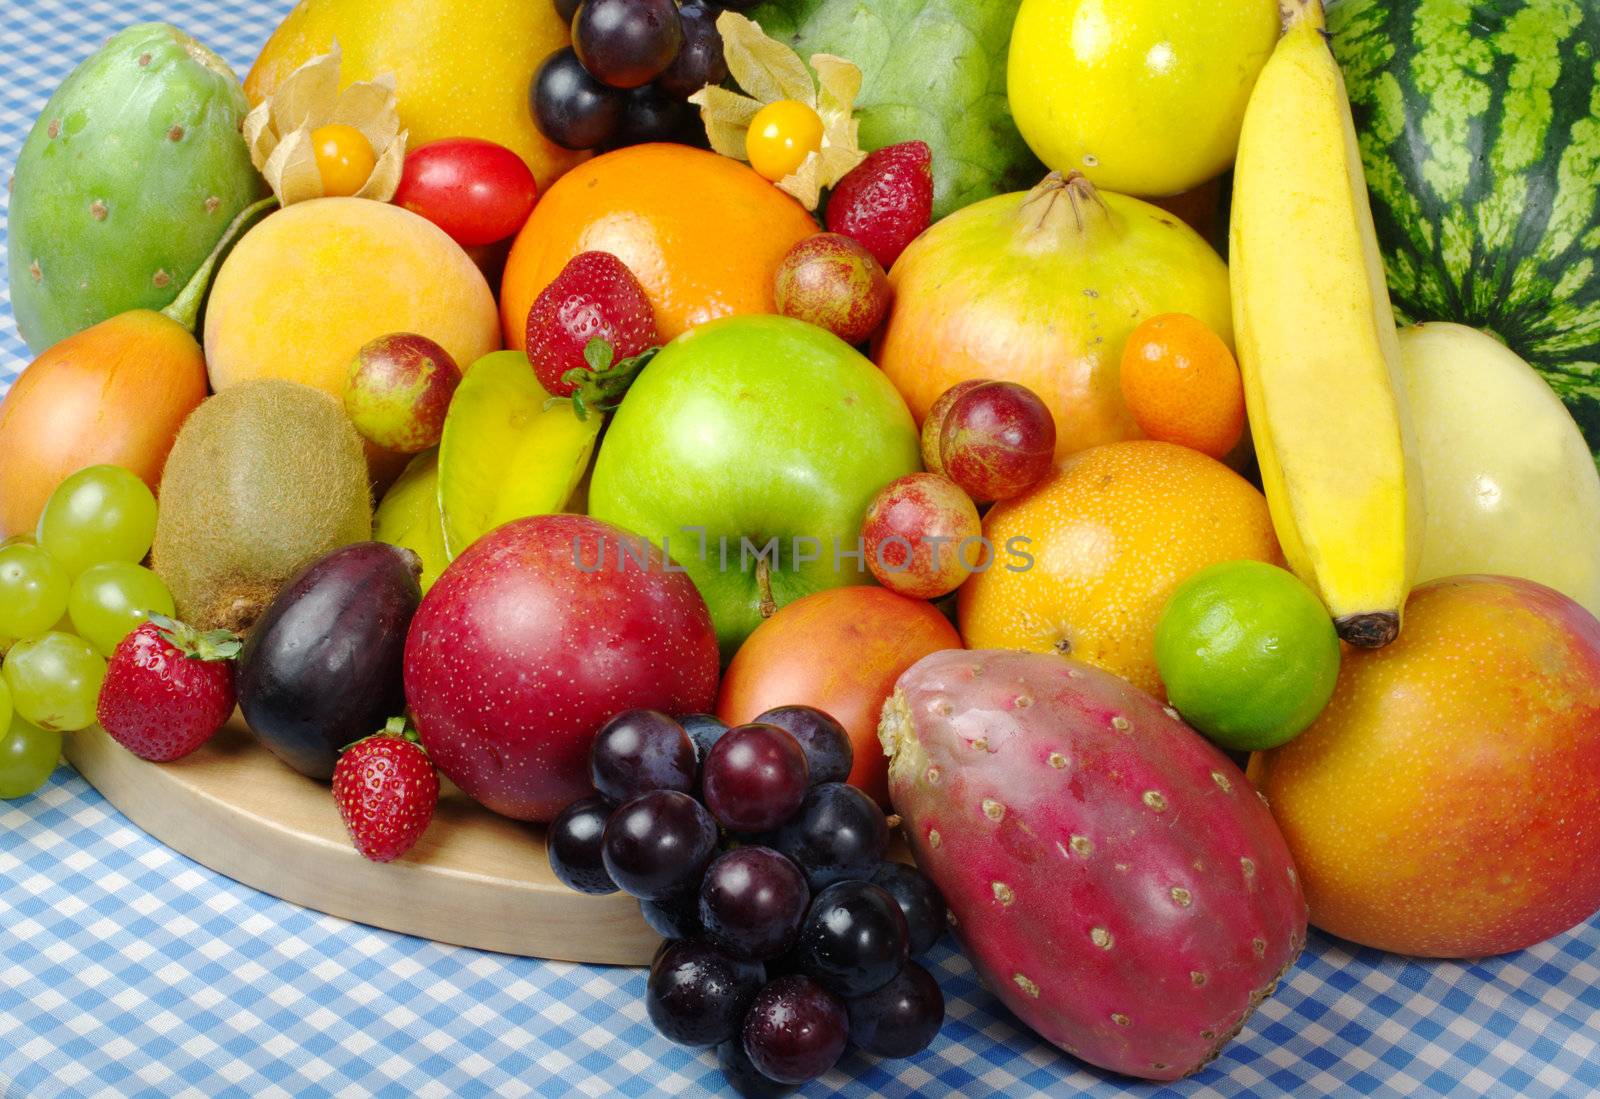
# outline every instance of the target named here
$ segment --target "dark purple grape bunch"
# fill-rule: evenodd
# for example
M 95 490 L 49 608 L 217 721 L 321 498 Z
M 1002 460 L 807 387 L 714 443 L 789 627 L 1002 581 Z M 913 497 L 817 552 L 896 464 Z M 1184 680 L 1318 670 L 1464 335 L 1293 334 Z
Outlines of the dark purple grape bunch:
M 835 719 L 811 707 L 785 705 L 731 729 L 711 715 L 695 714 L 676 720 L 653 710 L 618 714 L 597 733 L 590 759 L 596 795 L 569 805 L 551 826 L 548 847 L 553 872 L 569 887 L 586 893 L 626 892 L 638 899 L 646 922 L 666 939 L 650 968 L 646 1010 L 661 1034 L 681 1045 L 717 1048 L 719 1063 L 733 1089 L 746 1096 L 780 1095 L 834 1067 L 849 1043 L 882 1057 L 907 1057 L 928 1046 L 942 1025 L 945 1004 L 936 979 L 914 960 L 946 930 L 946 907 L 936 887 L 914 867 L 885 860 L 890 827 L 873 799 L 845 783 L 854 762 L 850 739 Z
M 633 0 L 554 0 L 556 13 L 572 27 L 572 45 L 550 54 L 534 75 L 529 102 L 538 128 L 552 142 L 573 150 L 607 149 L 658 141 L 705 145 L 697 110 L 685 100 L 707 84 L 720 84 L 728 75 L 721 37 L 714 24 L 721 10 L 750 8 L 754 2 L 714 2 L 707 0 Z

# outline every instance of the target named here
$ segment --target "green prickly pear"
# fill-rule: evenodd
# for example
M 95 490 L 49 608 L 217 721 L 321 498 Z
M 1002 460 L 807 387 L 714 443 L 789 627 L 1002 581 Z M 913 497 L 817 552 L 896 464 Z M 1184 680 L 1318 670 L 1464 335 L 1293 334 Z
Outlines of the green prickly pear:
M 106 318 L 134 309 L 162 309 L 175 299 L 241 209 L 268 193 L 239 130 L 248 105 L 237 77 L 217 55 L 179 29 L 160 22 L 126 27 L 80 65 L 55 92 L 27 138 L 15 169 L 8 225 L 12 305 L 20 332 L 35 353 Z

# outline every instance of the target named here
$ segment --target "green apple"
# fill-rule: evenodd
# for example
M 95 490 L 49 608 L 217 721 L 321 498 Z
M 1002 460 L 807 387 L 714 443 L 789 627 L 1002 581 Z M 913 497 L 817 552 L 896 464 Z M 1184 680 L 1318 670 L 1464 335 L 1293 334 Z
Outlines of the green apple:
M 697 327 L 666 346 L 635 380 L 601 444 L 590 491 L 590 515 L 640 534 L 660 547 L 693 578 L 710 609 L 725 657 L 777 606 L 818 590 L 872 581 L 865 560 L 856 555 L 863 516 L 878 488 L 920 468 L 919 439 L 913 419 L 895 388 L 871 362 L 837 337 L 819 328 L 782 316 L 730 317 Z

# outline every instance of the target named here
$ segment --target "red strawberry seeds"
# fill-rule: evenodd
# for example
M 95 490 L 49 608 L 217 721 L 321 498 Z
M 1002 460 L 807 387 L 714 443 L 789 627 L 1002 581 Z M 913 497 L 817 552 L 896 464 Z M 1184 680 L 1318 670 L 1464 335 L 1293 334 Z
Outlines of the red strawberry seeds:
M 653 307 L 640 284 L 623 262 L 610 253 L 591 251 L 577 254 L 539 295 L 530 310 L 526 327 L 526 352 L 542 386 L 554 396 L 570 396 L 658 343 Z M 602 353 L 600 347 L 590 345 L 599 340 L 608 350 Z
M 439 783 L 436 770 L 424 749 L 416 741 L 416 734 L 403 719 L 391 719 L 385 731 L 357 742 L 345 750 L 335 768 L 332 784 L 334 798 L 356 849 L 367 858 L 379 863 L 394 861 L 412 848 L 430 823 L 439 798 Z
M 227 720 L 235 707 L 234 658 L 241 647 L 237 636 L 227 631 L 198 632 L 184 624 L 154 615 L 119 643 L 108 664 L 97 706 L 97 719 L 108 734 L 139 757 L 159 763 L 177 759 L 202 746 Z
M 931 222 L 933 195 L 930 148 L 920 140 L 885 147 L 871 153 L 833 189 L 826 211 L 827 229 L 853 238 L 868 249 L 887 271 L 901 253 Z

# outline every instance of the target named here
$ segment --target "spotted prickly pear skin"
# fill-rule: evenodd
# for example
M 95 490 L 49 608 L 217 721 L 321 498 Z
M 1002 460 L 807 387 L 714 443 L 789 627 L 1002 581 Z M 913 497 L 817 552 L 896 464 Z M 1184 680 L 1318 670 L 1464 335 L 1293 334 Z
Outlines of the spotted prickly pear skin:
M 167 23 L 148 23 L 125 28 L 82 63 L 54 93 L 28 136 L 15 169 L 9 214 L 9 282 L 18 329 L 35 353 L 108 317 L 137 308 L 161 309 L 174 299 L 242 207 L 266 194 L 266 185 L 253 167 L 240 128 L 247 105 L 237 78 L 219 56 Z
M 1026 1024 L 1069 1053 L 1105 1069 L 1154 1080 L 1173 1080 L 1202 1068 L 1227 1043 L 1294 961 L 1305 942 L 1307 908 L 1288 849 L 1263 801 L 1234 764 L 1155 699 L 1116 676 L 1070 659 L 1030 652 L 952 650 L 927 656 L 902 675 L 884 711 L 879 733 L 890 756 L 890 792 L 919 865 L 943 890 L 964 947 L 982 979 Z

